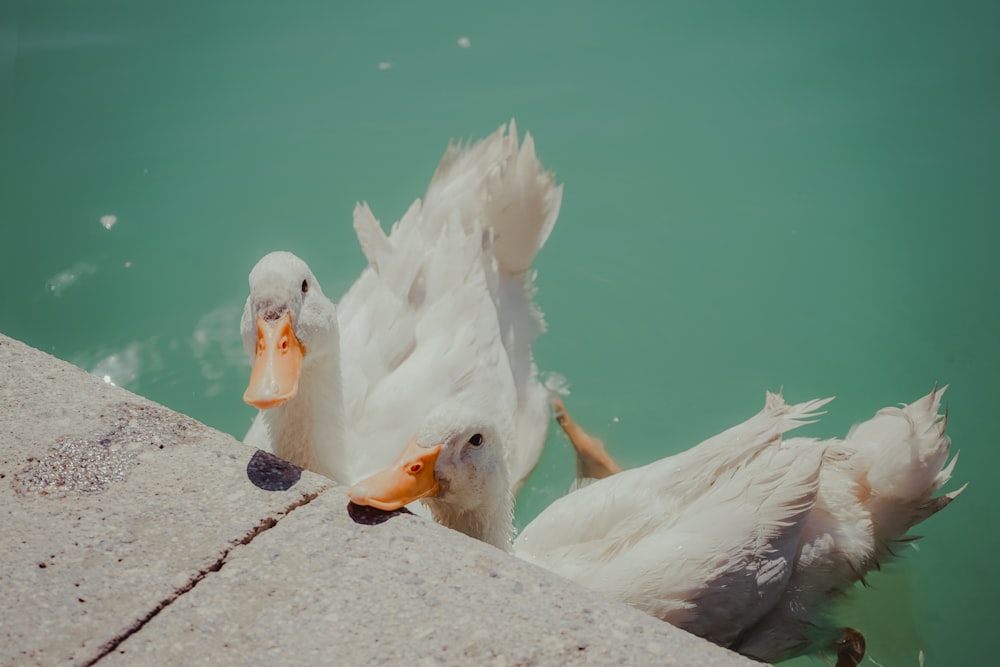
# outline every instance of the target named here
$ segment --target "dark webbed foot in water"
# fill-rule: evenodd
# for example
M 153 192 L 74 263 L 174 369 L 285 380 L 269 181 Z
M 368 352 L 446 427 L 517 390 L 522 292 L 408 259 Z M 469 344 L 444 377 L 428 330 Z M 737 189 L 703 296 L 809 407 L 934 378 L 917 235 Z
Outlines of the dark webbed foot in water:
M 556 420 L 567 435 L 577 454 L 577 478 L 601 479 L 622 471 L 620 467 L 608 454 L 602 441 L 586 432 L 570 417 L 563 401 L 555 397 L 553 404 Z
M 852 628 L 844 628 L 841 637 L 833 644 L 837 657 L 836 667 L 857 667 L 861 662 L 865 654 L 866 644 L 864 637 L 860 632 Z

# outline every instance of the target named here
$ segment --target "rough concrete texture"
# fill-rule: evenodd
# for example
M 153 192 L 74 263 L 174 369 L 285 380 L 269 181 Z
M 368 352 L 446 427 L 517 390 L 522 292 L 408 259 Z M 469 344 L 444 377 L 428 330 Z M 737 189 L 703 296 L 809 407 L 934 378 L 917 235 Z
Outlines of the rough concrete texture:
M 553 665 L 576 664 L 669 665 L 758 665 L 473 540 L 410 515 L 349 509 L 342 487 L 245 446 L 218 432 L 0 335 L 0 554 L 0 664 L 258 664 Z

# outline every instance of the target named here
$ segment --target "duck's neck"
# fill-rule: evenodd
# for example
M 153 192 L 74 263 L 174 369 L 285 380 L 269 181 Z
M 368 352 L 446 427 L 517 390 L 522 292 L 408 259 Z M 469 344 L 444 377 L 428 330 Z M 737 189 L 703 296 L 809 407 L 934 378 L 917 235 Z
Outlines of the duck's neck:
M 343 400 L 342 383 L 339 359 L 335 353 L 329 353 L 326 357 L 303 368 L 299 379 L 298 396 L 276 407 L 263 411 L 263 417 L 268 427 L 276 455 L 304 468 L 331 478 L 341 483 L 347 483 L 346 474 L 340 464 L 344 459 L 337 455 L 344 443 Z
M 473 538 L 487 543 L 507 552 L 512 552 L 512 540 L 514 532 L 513 519 L 513 498 L 509 496 L 496 502 L 486 503 L 474 510 L 464 510 L 442 501 L 431 498 L 425 500 L 435 522 L 463 533 Z

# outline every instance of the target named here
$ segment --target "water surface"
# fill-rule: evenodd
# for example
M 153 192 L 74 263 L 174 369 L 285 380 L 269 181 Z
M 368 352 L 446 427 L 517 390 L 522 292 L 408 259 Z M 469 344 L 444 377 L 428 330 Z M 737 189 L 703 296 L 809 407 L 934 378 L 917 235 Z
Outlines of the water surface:
M 97 0 L 90 2 L 15 2 L 0 9 L 0 330 L 240 438 L 254 413 L 240 401 L 249 370 L 237 335 L 248 270 L 269 249 L 291 249 L 311 263 L 327 294 L 342 294 L 364 266 L 349 220 L 356 200 L 367 200 L 385 224 L 395 220 L 423 190 L 449 138 L 480 138 L 511 117 L 536 136 L 540 156 L 566 186 L 560 221 L 538 261 L 539 298 L 550 328 L 536 348 L 539 364 L 571 381 L 570 408 L 629 466 L 684 449 L 760 409 L 764 390 L 780 388 L 792 402 L 836 394 L 828 416 L 808 433 L 833 437 L 885 405 L 917 399 L 937 383 L 949 383 L 950 432 L 962 455 L 957 477 L 972 485 L 960 500 L 918 530 L 927 537 L 898 564 L 884 570 L 839 615 L 868 636 L 869 656 L 882 665 L 951 665 L 981 664 L 993 652 L 987 629 L 997 598 L 994 470 L 1000 466 L 996 379 L 1000 366 L 1000 77 L 1000 10 L 995 3 L 692 3 L 372 2 L 368 3 L 152 2 Z M 554 432 L 539 468 L 519 500 L 517 519 L 523 524 L 567 487 L 573 470 L 568 444 Z

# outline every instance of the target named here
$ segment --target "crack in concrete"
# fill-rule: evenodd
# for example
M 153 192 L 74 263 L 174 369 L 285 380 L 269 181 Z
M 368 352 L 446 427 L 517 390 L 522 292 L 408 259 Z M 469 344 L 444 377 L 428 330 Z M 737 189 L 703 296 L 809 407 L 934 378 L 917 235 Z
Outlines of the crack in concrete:
M 231 552 L 238 547 L 248 545 L 261 534 L 273 528 L 281 520 L 297 509 L 311 502 L 328 489 L 327 487 L 305 495 L 276 516 L 267 517 L 262 520 L 237 542 L 223 551 L 215 562 L 198 572 L 183 586 L 163 600 L 145 615 L 134 622 L 122 632 L 101 646 L 96 656 L 80 664 L 84 667 L 91 667 L 111 653 L 130 637 L 138 632 L 162 611 L 193 589 L 210 574 L 221 570 Z

